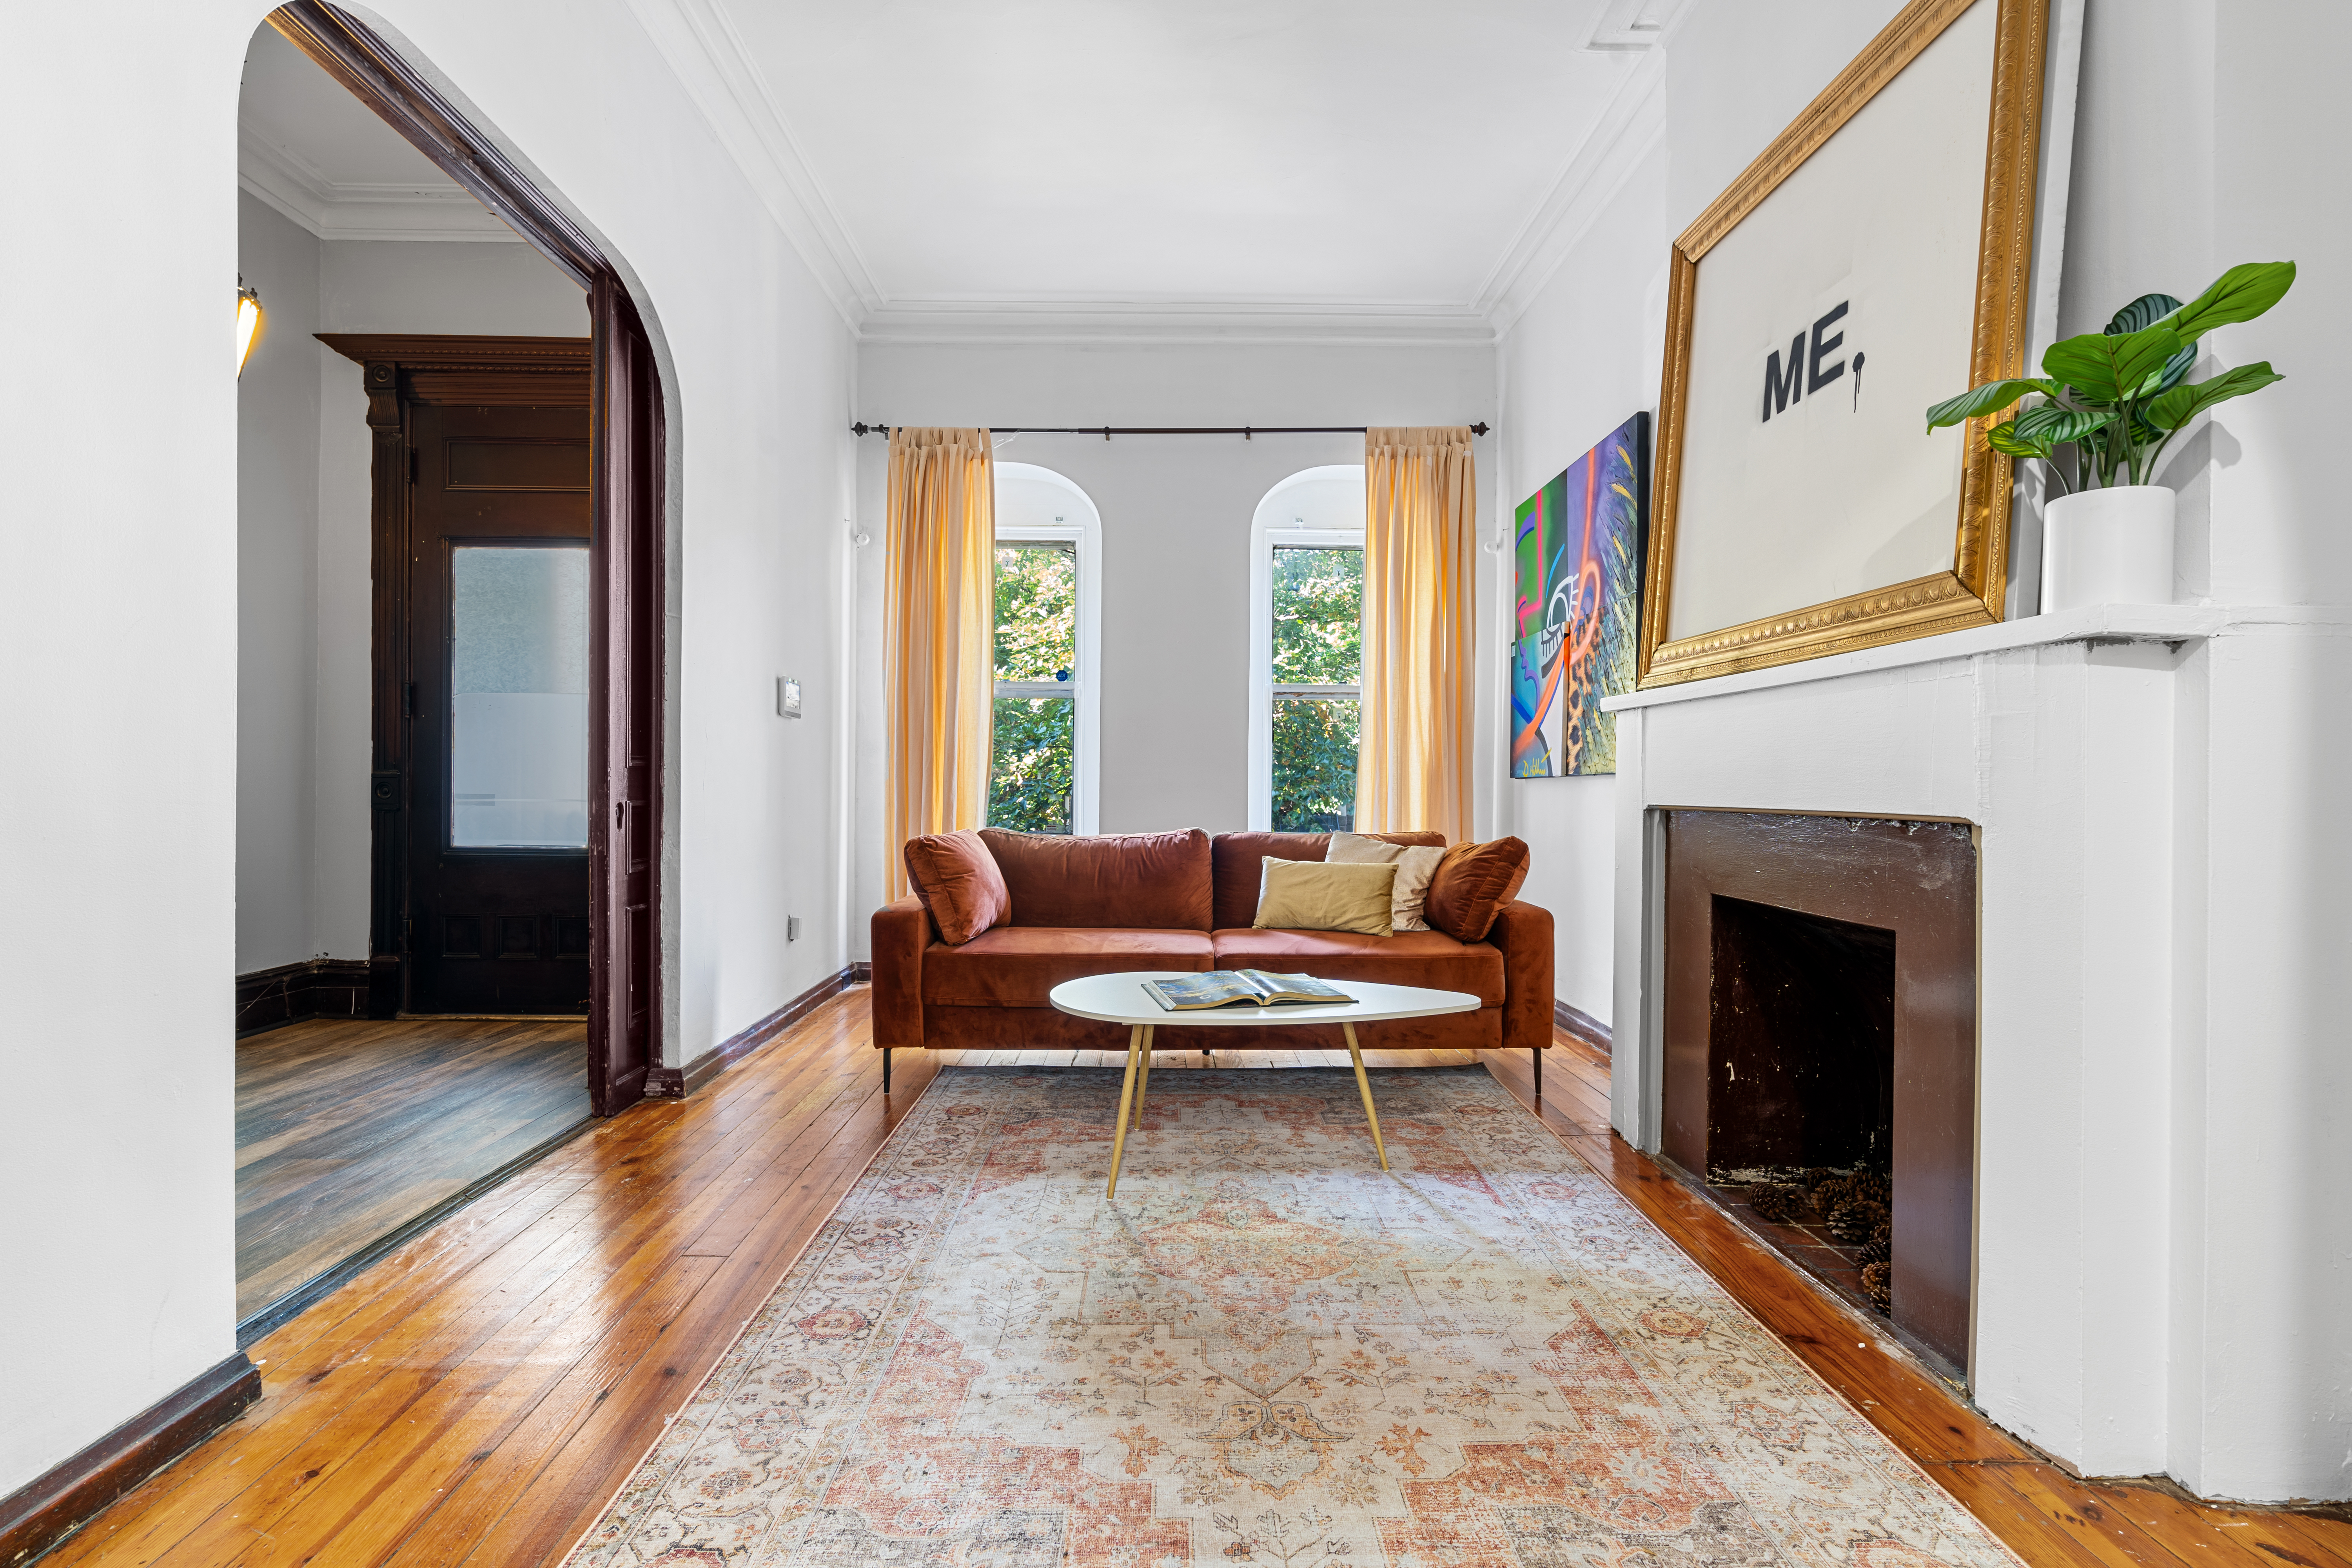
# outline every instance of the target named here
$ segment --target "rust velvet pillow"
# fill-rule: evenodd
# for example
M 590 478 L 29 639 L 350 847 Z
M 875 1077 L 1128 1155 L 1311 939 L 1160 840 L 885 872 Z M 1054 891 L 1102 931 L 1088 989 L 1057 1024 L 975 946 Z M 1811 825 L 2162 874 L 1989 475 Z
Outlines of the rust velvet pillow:
M 951 833 L 914 837 L 906 842 L 902 854 L 912 885 L 947 943 L 961 945 L 992 927 L 1010 922 L 1013 900 L 993 855 L 976 831 L 963 830 Z
M 1428 885 L 1424 914 L 1429 925 L 1465 943 L 1483 941 L 1504 906 L 1514 899 L 1527 878 L 1530 857 L 1527 845 L 1514 836 L 1483 843 L 1464 843 L 1446 850 Z

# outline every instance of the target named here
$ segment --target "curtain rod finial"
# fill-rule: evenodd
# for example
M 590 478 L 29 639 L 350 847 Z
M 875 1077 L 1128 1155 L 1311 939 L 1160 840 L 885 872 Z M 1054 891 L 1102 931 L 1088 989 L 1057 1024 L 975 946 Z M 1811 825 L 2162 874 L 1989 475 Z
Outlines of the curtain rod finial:
M 1489 427 L 1484 421 L 1474 424 L 1469 427 L 1474 437 L 1482 437 L 1489 432 Z

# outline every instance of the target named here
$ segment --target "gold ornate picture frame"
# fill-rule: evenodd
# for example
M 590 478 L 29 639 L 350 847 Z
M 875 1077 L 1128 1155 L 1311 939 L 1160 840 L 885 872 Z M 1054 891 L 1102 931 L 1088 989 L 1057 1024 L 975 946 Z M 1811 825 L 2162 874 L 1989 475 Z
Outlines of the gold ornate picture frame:
M 1664 377 L 1660 399 L 1650 558 L 1647 563 L 1637 685 L 1650 689 L 1997 622 L 2001 616 L 2010 542 L 2011 459 L 1989 448 L 1982 435 L 1991 419 L 1970 421 L 1962 431 L 1950 568 L 1729 625 L 1670 637 L 1693 373 L 1692 355 L 1703 260 L 1949 28 L 1979 5 L 1992 7 L 1990 83 L 1972 327 L 1967 364 L 1951 363 L 1947 396 L 1990 380 L 2023 374 L 2050 0 L 1912 0 L 1875 38 L 1674 243 L 1671 257 Z M 1820 372 L 1823 333 L 1815 326 L 1811 368 Z M 1767 379 L 1764 421 L 1771 418 L 1771 383 Z M 1852 390 L 1860 404 L 1860 355 Z M 1788 378 L 1797 381 L 1793 351 Z

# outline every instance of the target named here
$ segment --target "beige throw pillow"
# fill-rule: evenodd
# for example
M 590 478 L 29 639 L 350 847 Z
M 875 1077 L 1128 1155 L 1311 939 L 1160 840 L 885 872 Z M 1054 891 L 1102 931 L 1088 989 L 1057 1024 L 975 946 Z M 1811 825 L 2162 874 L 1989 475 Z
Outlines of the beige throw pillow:
M 1326 863 L 1395 864 L 1397 870 L 1392 895 L 1391 922 L 1394 931 L 1431 931 L 1424 915 L 1424 903 L 1429 885 L 1445 851 L 1442 847 L 1397 845 L 1376 837 L 1350 833 L 1335 833 L 1330 836 Z
M 1392 934 L 1391 911 L 1396 867 L 1390 865 L 1291 861 L 1267 857 L 1264 859 L 1260 901 L 1253 925 L 1260 929 L 1343 931 L 1386 937 Z

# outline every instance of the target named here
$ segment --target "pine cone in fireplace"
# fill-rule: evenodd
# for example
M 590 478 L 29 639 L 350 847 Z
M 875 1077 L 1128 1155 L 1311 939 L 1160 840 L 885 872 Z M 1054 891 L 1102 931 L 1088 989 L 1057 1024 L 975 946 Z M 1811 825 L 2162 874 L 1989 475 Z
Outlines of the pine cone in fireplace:
M 1747 1188 L 1742 1194 L 1752 1212 L 1761 1218 L 1773 1223 L 1800 1223 L 1810 1215 L 1810 1206 L 1802 1189 L 1780 1184 L 1761 1184 Z
M 1853 1178 L 1847 1174 L 1833 1175 L 1812 1186 L 1811 1193 L 1811 1203 L 1822 1217 L 1827 1218 L 1833 1215 L 1839 1208 L 1853 1199 Z
M 1884 1261 L 1868 1264 L 1860 1273 L 1864 1291 L 1874 1308 L 1882 1313 L 1891 1312 L 1891 1265 Z
M 1831 1211 L 1828 1223 L 1831 1232 L 1839 1240 L 1856 1245 L 1865 1242 L 1879 1226 L 1889 1224 L 1891 1217 L 1885 1205 L 1870 1200 L 1850 1199 Z
M 1876 1170 L 1863 1170 L 1855 1173 L 1849 1180 L 1849 1190 L 1852 1196 L 1859 1200 L 1892 1205 L 1891 1184 L 1887 1173 Z
M 1859 1259 L 1864 1267 L 1876 1263 L 1888 1263 L 1891 1259 L 1891 1225 L 1880 1225 L 1863 1246 Z

